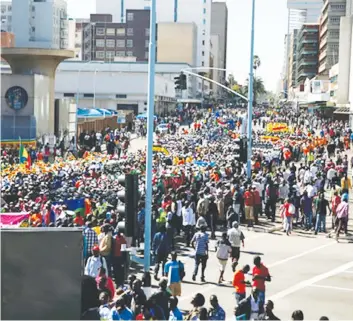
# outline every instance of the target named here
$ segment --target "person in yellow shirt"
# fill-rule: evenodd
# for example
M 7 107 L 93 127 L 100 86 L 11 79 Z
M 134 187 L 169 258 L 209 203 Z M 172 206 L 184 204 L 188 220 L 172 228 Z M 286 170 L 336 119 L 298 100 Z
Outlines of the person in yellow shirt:
M 352 187 L 351 180 L 347 175 L 347 173 L 344 173 L 343 178 L 341 180 L 341 184 L 342 192 L 344 193 L 348 193 L 349 191 Z

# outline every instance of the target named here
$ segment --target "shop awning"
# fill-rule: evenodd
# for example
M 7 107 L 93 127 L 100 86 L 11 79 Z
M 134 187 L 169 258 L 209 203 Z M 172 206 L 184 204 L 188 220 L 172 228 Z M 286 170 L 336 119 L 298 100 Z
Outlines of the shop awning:
M 348 115 L 351 114 L 350 109 L 349 107 L 341 107 L 337 108 L 334 112 L 334 114 L 344 114 Z

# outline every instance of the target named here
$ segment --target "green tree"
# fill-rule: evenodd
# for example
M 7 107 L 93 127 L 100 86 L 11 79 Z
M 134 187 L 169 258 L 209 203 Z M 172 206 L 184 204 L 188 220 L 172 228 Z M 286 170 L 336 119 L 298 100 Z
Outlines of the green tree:
M 256 97 L 259 95 L 266 93 L 266 90 L 262 79 L 258 77 L 254 77 L 253 86 L 253 105 L 256 105 Z M 244 87 L 244 91 L 247 95 L 248 93 L 248 85 L 249 79 L 247 79 L 246 84 Z

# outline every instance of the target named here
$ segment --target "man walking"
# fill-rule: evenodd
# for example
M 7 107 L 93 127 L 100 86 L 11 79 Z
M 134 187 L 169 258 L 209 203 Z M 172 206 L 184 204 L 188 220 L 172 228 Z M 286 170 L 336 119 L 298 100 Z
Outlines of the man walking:
M 268 268 L 262 264 L 260 256 L 256 256 L 254 259 L 254 265 L 252 272 L 253 278 L 253 282 L 252 286 L 256 288 L 258 292 L 259 300 L 263 306 L 265 300 L 265 281 L 271 282 L 271 277 L 269 273 Z
M 168 235 L 167 237 L 165 225 L 160 227 L 160 232 L 157 232 L 154 237 L 152 244 L 152 250 L 156 260 L 155 264 L 154 275 L 155 280 L 158 280 L 158 274 L 160 266 L 160 263 L 162 263 L 162 277 L 164 272 L 166 262 L 169 254 L 170 249 Z
M 250 271 L 250 267 L 249 265 L 245 265 L 242 269 L 235 272 L 233 278 L 232 284 L 235 289 L 235 294 L 237 305 L 239 305 L 240 301 L 246 298 L 246 285 L 250 285 L 250 281 L 245 281 L 245 275 Z
M 322 191 L 319 195 L 318 199 L 316 201 L 316 218 L 315 235 L 317 235 L 319 231 L 319 230 L 325 233 L 326 233 L 326 224 L 327 208 L 330 212 L 329 203 L 325 198 L 325 196 L 323 192 Z M 322 230 L 321 228 L 322 225 Z
M 245 215 L 245 218 L 249 228 L 253 226 L 254 216 L 254 195 L 252 191 L 250 185 L 245 192 L 244 192 L 243 198 L 244 196 Z
M 208 244 L 209 240 L 208 235 L 206 232 L 206 228 L 205 226 L 201 226 L 201 228 L 199 232 L 195 233 L 191 241 L 192 246 L 195 248 L 195 266 L 192 278 L 194 282 L 198 273 L 198 268 L 201 262 L 201 282 L 205 282 L 205 277 L 204 273 L 206 268 L 208 257 Z
M 244 235 L 240 229 L 239 230 L 239 225 L 236 221 L 232 223 L 232 228 L 228 230 L 227 235 L 228 233 L 228 239 L 230 243 L 231 247 L 232 268 L 233 272 L 235 272 L 236 267 L 238 263 L 240 256 L 240 248 L 241 242 L 244 248 L 244 239 L 245 239 Z
M 165 264 L 164 270 L 164 274 L 168 279 L 168 283 L 171 293 L 174 297 L 179 296 L 181 296 L 181 281 L 185 274 L 185 271 L 183 263 L 179 261 L 177 261 L 177 253 L 172 251 L 171 256 L 171 261 L 170 261 Z

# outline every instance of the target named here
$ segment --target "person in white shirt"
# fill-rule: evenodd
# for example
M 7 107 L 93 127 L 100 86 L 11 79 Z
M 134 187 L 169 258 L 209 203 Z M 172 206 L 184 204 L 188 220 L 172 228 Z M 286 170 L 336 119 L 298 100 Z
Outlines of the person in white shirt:
M 186 202 L 184 207 L 182 209 L 182 216 L 183 222 L 182 224 L 184 229 L 186 240 L 186 246 L 189 247 L 194 227 L 196 223 L 195 213 L 191 207 L 190 202 Z
M 90 256 L 87 261 L 84 272 L 84 274 L 95 278 L 99 275 L 99 271 L 102 266 L 104 267 L 106 271 L 108 271 L 107 264 L 105 258 L 100 255 L 100 253 L 99 246 L 95 245 L 92 249 L 93 256 Z
M 239 230 L 239 226 L 238 222 L 234 221 L 231 229 L 229 229 L 227 233 L 229 242 L 230 242 L 231 247 L 232 267 L 234 273 L 235 269 L 238 263 L 240 256 L 240 250 L 241 242 L 244 248 L 244 239 L 245 239 L 244 235 L 240 229 Z
M 303 180 L 304 182 L 304 184 L 310 183 L 313 177 L 312 172 L 308 169 L 310 168 L 307 168 L 304 174 Z
M 283 200 L 287 198 L 289 193 L 289 186 L 285 180 L 284 179 L 281 183 L 281 185 L 279 187 L 279 199 Z

